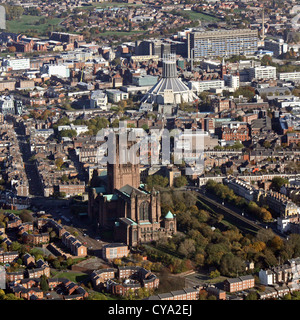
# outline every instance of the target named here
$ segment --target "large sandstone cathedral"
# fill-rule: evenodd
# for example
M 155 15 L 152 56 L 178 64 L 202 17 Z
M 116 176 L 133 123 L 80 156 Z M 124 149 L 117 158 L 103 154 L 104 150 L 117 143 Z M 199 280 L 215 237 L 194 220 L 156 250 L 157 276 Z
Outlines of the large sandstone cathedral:
M 88 210 L 89 218 L 96 223 L 100 230 L 108 229 L 113 230 L 114 237 L 114 241 L 123 242 L 130 246 L 135 246 L 139 244 L 159 239 L 160 237 L 173 235 L 177 231 L 176 226 L 176 217 L 169 211 L 165 217 L 161 217 L 160 192 L 153 190 L 149 193 L 140 182 L 140 163 L 134 164 L 130 162 L 122 164 L 120 162 L 118 138 L 117 141 L 116 156 L 114 164 L 107 164 L 107 180 L 106 184 L 98 187 L 91 187 L 89 191 L 89 201 Z

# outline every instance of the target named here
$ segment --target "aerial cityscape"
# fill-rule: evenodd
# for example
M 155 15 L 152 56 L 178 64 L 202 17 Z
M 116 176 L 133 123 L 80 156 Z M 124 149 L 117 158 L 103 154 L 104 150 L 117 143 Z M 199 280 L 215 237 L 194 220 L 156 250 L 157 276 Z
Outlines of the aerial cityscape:
M 0 296 L 0 300 L 104 300 L 108 302 L 196 300 L 300 300 L 300 0 L 237 0 L 233 1 L 199 0 L 9 0 L 0 0 Z M 139 308 L 127 310 L 138 317 L 143 313 Z M 109 314 L 127 314 L 116 306 Z M 180 311 L 182 315 L 192 315 L 187 305 Z M 151 311 L 155 314 L 168 312 L 157 308 Z

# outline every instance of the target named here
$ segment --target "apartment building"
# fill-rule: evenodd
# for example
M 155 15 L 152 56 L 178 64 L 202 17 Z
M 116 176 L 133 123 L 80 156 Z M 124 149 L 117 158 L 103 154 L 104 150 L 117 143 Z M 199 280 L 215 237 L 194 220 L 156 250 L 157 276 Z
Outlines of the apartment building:
M 4 252 L 0 253 L 0 263 L 4 263 L 3 264 L 15 262 L 18 258 L 19 257 L 19 253 L 16 251 L 11 251 L 9 252 Z
M 74 182 L 65 182 L 58 185 L 59 192 L 61 193 L 65 193 L 67 197 L 79 195 L 83 194 L 85 191 L 85 182 L 81 181 L 78 181 Z
M 249 202 L 254 200 L 255 194 L 255 188 L 249 183 L 241 179 L 238 179 L 233 177 L 229 177 L 224 179 L 224 184 L 226 184 L 229 188 L 233 190 L 235 194 L 244 198 L 245 198 L 245 200 Z
M 48 233 L 42 233 L 38 234 L 32 233 L 28 233 L 25 231 L 22 235 L 22 239 L 24 243 L 38 245 L 38 244 L 49 243 L 50 239 L 50 237 Z
M 235 278 L 229 278 L 224 281 L 224 290 L 228 292 L 235 292 L 244 290 L 249 289 L 254 287 L 255 283 L 254 277 L 251 275 L 245 275 L 247 276 L 243 276 Z
M 120 243 L 111 243 L 113 244 L 108 244 L 103 246 L 102 251 L 102 255 L 103 259 L 110 260 L 118 258 L 127 257 L 130 251 L 129 250 L 127 245 Z
M 191 58 L 197 60 L 205 58 L 222 57 L 236 55 L 253 55 L 258 48 L 258 30 L 240 29 L 234 30 L 227 30 L 205 31 L 197 32 L 199 31 L 192 31 L 188 36 L 189 53 Z
M 251 68 L 249 70 L 249 75 L 251 80 L 255 79 L 258 80 L 272 79 L 275 80 L 276 78 L 276 67 L 270 66 L 259 66 L 261 67 L 257 67 Z
M 189 81 L 188 84 L 189 89 L 194 91 L 198 94 L 204 91 L 210 91 L 214 89 L 215 90 L 221 90 L 225 89 L 225 84 L 224 80 L 218 79 L 214 80 L 210 80 L 198 81 Z
M 106 288 L 106 291 L 119 295 L 123 295 L 130 290 L 136 290 L 142 287 L 149 289 L 154 289 L 158 288 L 159 284 L 159 280 L 157 276 L 150 271 L 142 267 L 136 266 L 124 266 L 117 269 L 102 269 L 93 271 L 91 275 L 91 280 L 95 288 Z
M 290 72 L 278 73 L 278 79 L 284 81 L 293 81 L 297 82 L 300 81 L 300 72 L 296 72 L 297 71 L 293 72 Z
M 286 53 L 288 50 L 288 44 L 283 42 L 285 41 L 282 39 L 275 40 L 271 39 L 268 39 L 264 41 L 264 48 L 273 52 L 274 57 L 277 57 L 283 53 Z
M 82 244 L 81 242 L 68 232 L 67 231 L 63 233 L 62 237 L 62 241 L 69 249 L 74 256 L 78 256 L 83 257 L 87 255 L 87 247 Z
M 286 196 L 280 193 L 269 191 L 265 196 L 265 201 L 269 208 L 278 214 L 279 214 L 280 217 L 284 218 L 288 217 L 297 216 L 299 207 Z
M 22 58 L 18 59 L 12 58 L 8 58 L 10 59 L 3 59 L 3 66 L 6 66 L 8 70 L 14 70 L 12 71 L 21 70 L 26 70 L 30 69 L 30 59 L 28 58 Z
M 199 298 L 199 289 L 197 288 L 185 288 L 181 290 L 171 291 L 173 292 L 159 294 L 155 296 L 151 296 L 145 300 L 198 300 Z
M 24 279 L 24 272 L 22 271 L 18 271 L 16 272 L 6 272 L 6 281 L 9 282 L 16 282 L 20 280 Z

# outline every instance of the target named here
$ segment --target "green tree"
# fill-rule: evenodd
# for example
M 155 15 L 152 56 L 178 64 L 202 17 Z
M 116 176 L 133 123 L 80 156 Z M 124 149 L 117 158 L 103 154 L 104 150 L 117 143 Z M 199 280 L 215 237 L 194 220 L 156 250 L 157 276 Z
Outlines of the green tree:
M 61 170 L 63 163 L 64 165 L 64 160 L 62 158 L 58 158 L 55 160 L 55 164 L 58 170 Z
M 160 175 L 154 174 L 156 175 L 148 176 L 146 179 L 146 183 L 148 190 L 150 190 L 154 187 L 166 187 L 169 183 L 169 181 L 167 177 L 164 177 Z
M 176 177 L 174 180 L 174 185 L 176 188 L 180 188 L 187 185 L 188 183 L 187 178 L 184 176 L 179 176 L 181 177 Z
M 45 292 L 49 291 L 49 287 L 47 279 L 48 278 L 44 275 L 41 276 L 40 287 L 43 292 Z
M 272 180 L 270 188 L 275 191 L 279 192 L 281 187 L 285 184 L 288 184 L 289 183 L 288 179 L 287 179 L 280 177 L 274 177 Z
M 235 257 L 232 253 L 228 253 L 228 254 L 223 255 L 220 262 L 220 273 L 221 271 L 222 275 L 229 276 L 234 276 L 238 273 L 244 272 L 245 270 L 245 266 L 244 261 L 240 258 L 236 256 Z

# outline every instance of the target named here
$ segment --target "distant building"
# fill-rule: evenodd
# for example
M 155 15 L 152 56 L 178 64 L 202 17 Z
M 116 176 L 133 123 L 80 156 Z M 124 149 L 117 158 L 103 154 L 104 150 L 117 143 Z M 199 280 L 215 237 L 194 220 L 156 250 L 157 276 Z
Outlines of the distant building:
M 98 108 L 102 110 L 108 110 L 108 105 L 107 107 L 108 99 L 107 94 L 104 92 L 100 90 L 97 90 L 92 92 L 90 100 L 90 108 Z
M 275 58 L 276 57 L 277 57 L 283 53 L 286 53 L 288 50 L 288 44 L 283 42 L 285 41 L 283 39 L 275 40 L 269 39 L 271 40 L 265 40 L 264 43 L 264 48 L 273 52 Z
M 46 74 L 50 77 L 53 75 L 63 78 L 68 78 L 70 75 L 70 70 L 68 67 L 68 66 L 61 64 L 44 64 L 41 68 L 40 70 L 42 74 Z
M 8 114 L 15 114 L 15 111 L 14 100 L 13 96 L 7 95 L 9 96 L 1 96 L 0 99 L 0 111 L 4 116 Z
M 228 292 L 235 292 L 244 290 L 248 289 L 253 288 L 255 284 L 255 280 L 253 276 L 251 275 L 246 275 L 248 276 L 243 276 L 236 278 L 229 278 L 224 281 L 224 290 Z
M 237 55 L 253 55 L 257 51 L 258 47 L 258 30 L 242 29 L 237 29 L 235 30 L 226 30 L 204 31 L 199 32 L 197 31 L 192 31 L 187 37 L 191 39 L 188 42 L 190 47 L 189 50 L 190 58 L 197 60 L 205 58 L 220 57 L 230 56 Z
M 221 90 L 225 89 L 225 85 L 224 80 L 218 79 L 214 80 L 210 80 L 198 81 L 190 81 L 188 82 L 188 86 L 190 90 L 194 90 L 198 94 L 204 91 L 209 91 L 213 89 L 217 90 Z
M 126 92 L 116 89 L 109 89 L 107 90 L 106 91 L 107 97 L 109 102 L 113 103 L 117 103 L 121 101 L 122 100 L 127 100 L 129 98 L 129 94 Z
M 9 69 L 10 69 L 14 71 L 21 70 L 26 70 L 30 69 L 30 59 L 28 58 L 14 59 L 16 58 L 10 58 L 8 59 L 3 59 L 3 66 L 6 66 L 8 70 Z
M 236 195 L 241 196 L 246 199 L 245 200 L 249 202 L 254 200 L 255 190 L 255 188 L 251 186 L 248 182 L 232 177 L 228 178 L 225 178 L 224 180 L 224 184 L 226 184 L 229 188 L 233 190 Z
M 276 67 L 270 66 L 259 66 L 261 67 L 257 67 L 251 68 L 249 70 L 249 75 L 251 80 L 255 79 L 258 80 L 271 79 L 275 80 L 276 78 Z
M 113 244 L 108 244 L 103 246 L 102 251 L 102 257 L 107 260 L 111 260 L 113 259 L 127 257 L 129 253 L 129 250 L 127 245 L 120 243 L 111 243 Z

